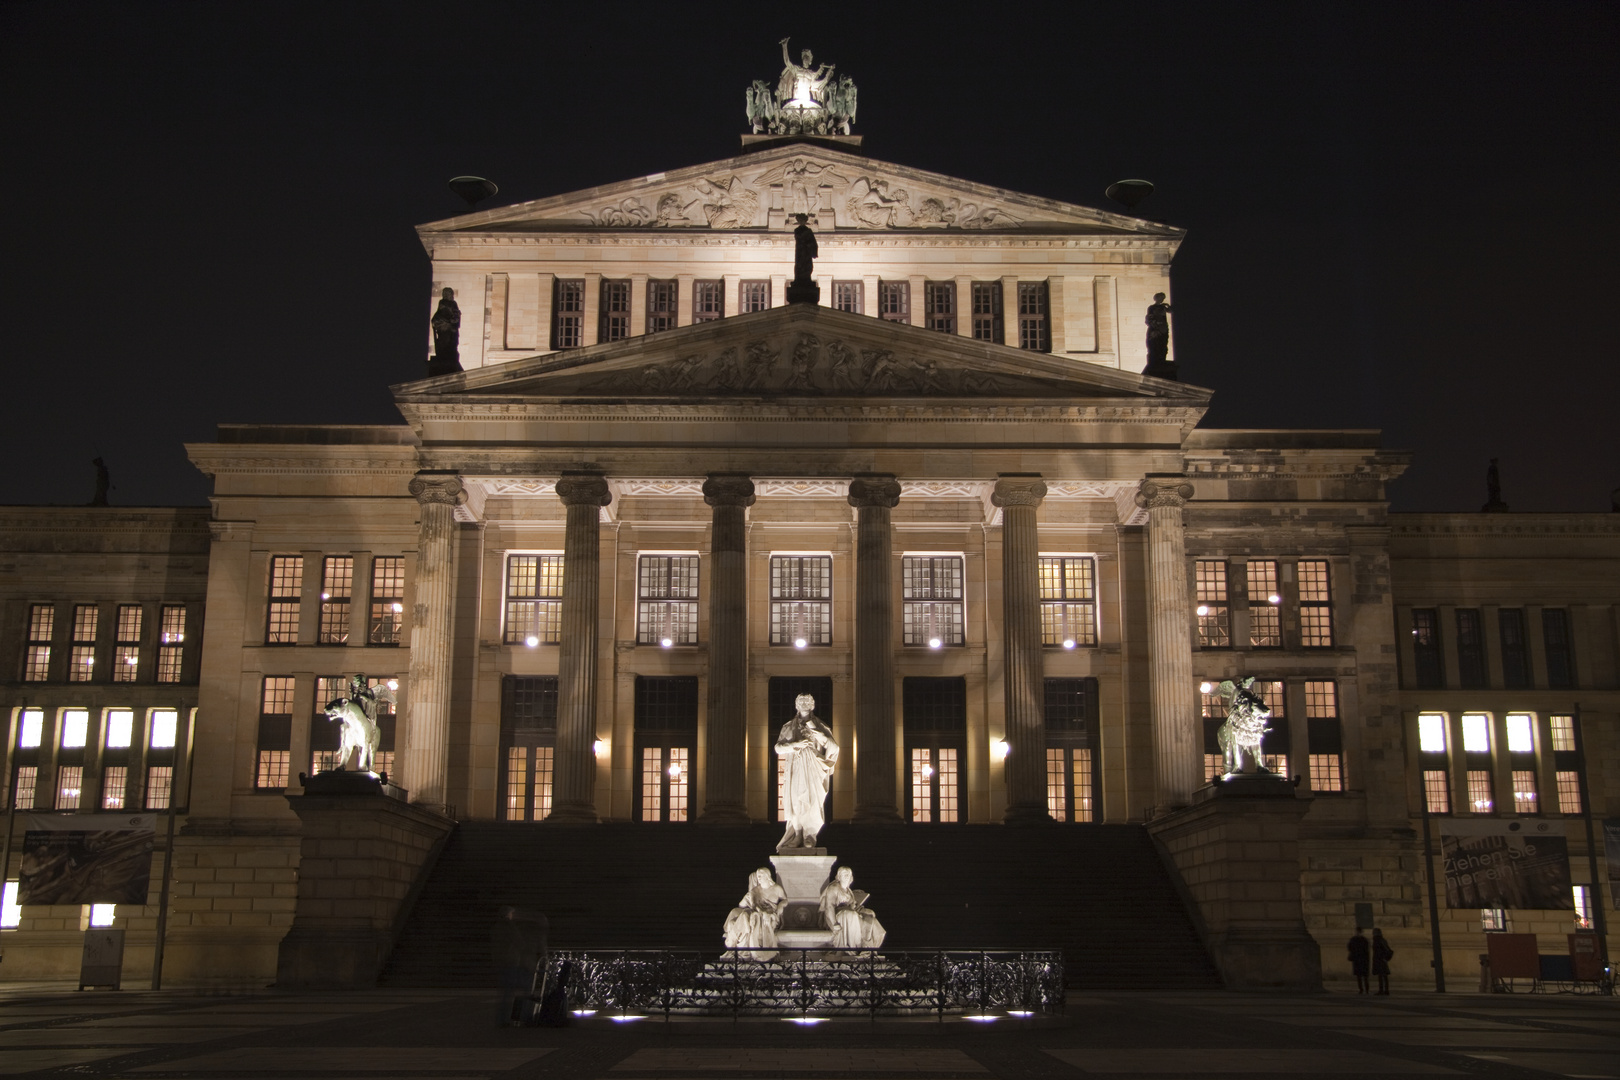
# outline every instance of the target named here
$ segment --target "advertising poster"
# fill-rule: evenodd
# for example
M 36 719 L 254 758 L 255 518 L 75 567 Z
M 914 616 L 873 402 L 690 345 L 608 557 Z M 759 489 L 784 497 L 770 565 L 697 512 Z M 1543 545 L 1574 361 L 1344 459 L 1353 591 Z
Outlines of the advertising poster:
M 1564 822 L 1528 819 L 1508 820 L 1483 818 L 1447 821 L 1441 827 L 1447 906 L 1451 908 L 1485 908 L 1573 910 L 1573 897 Z
M 17 900 L 22 905 L 145 904 L 147 899 L 156 821 L 156 814 L 72 814 L 68 815 L 30 815 L 23 841 Z

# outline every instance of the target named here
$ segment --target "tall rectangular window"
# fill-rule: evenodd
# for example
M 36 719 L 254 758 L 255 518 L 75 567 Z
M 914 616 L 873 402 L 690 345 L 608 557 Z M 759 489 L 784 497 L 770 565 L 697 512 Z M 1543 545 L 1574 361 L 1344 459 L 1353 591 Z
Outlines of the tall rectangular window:
M 1545 608 L 1542 612 L 1543 629 L 1548 688 L 1553 689 L 1569 689 L 1575 687 L 1569 615 L 1568 610 L 1557 608 Z
M 119 605 L 117 612 L 114 664 L 111 677 L 113 682 L 131 683 L 137 680 L 140 657 L 140 645 L 143 622 L 143 609 L 139 604 Z
M 1506 718 L 1507 745 L 1514 802 L 1514 813 L 1519 814 L 1533 814 L 1538 812 L 1539 795 L 1536 772 L 1535 717 L 1526 713 L 1511 713 Z
M 1573 770 L 1557 770 L 1555 777 L 1557 789 L 1559 813 L 1567 815 L 1578 815 L 1584 812 L 1578 772 Z
M 51 651 L 55 625 L 55 606 L 51 604 L 33 604 L 30 610 L 24 677 L 25 681 L 37 682 L 48 681 L 50 677 Z
M 830 645 L 831 617 L 831 557 L 822 555 L 806 556 L 771 555 L 770 560 L 770 644 L 801 647 Z
M 958 749 L 953 747 L 915 748 L 911 749 L 912 821 L 917 822 L 953 823 L 959 821 L 958 788 Z M 934 806 L 936 790 L 938 806 Z
M 1535 770 L 1531 769 L 1527 770 L 1514 769 L 1511 773 L 1514 801 L 1514 813 L 1522 815 L 1531 815 L 1538 813 L 1538 793 Z
M 147 770 L 147 783 L 145 805 L 146 810 L 165 810 L 170 808 L 174 776 L 173 765 L 150 765 Z
M 101 809 L 115 811 L 124 809 L 127 797 L 128 767 L 123 765 L 107 766 L 103 771 L 103 777 Z
M 697 643 L 699 560 L 697 555 L 641 555 L 638 561 L 638 625 L 637 640 L 639 644 L 692 645 Z
M 1459 685 L 1463 689 L 1484 689 L 1487 685 L 1484 636 L 1480 609 L 1459 608 L 1455 611 L 1457 640 Z
M 377 722 L 379 730 L 379 745 L 374 758 L 373 770 L 379 774 L 393 773 L 397 725 L 394 704 L 380 699 L 377 703 Z M 386 684 L 390 690 L 397 691 L 399 684 L 397 679 L 386 677 L 369 677 L 368 684 L 373 691 Z
M 833 286 L 833 307 L 840 311 L 857 314 L 864 314 L 864 283 L 860 281 L 834 281 Z
M 16 808 L 26 810 L 35 808 L 38 773 L 38 766 L 19 766 L 16 773 L 14 801 Z
M 296 644 L 298 639 L 303 569 L 303 558 L 299 556 L 277 556 L 270 559 L 270 583 L 267 622 L 267 644 Z
M 600 282 L 599 342 L 612 342 L 627 339 L 630 335 L 630 313 L 631 283 L 627 280 L 604 280 Z
M 255 788 L 262 791 L 281 791 L 288 785 L 290 776 L 290 742 L 295 680 L 291 677 L 269 676 L 263 680 L 257 743 L 257 757 Z
M 1262 763 L 1269 770 L 1283 777 L 1291 776 L 1290 766 L 1291 728 L 1286 709 L 1286 698 L 1284 682 L 1277 680 L 1257 680 L 1251 690 L 1260 696 L 1271 712 L 1270 729 L 1262 737 Z
M 909 324 L 910 318 L 909 308 L 910 304 L 909 281 L 880 281 L 879 286 L 879 317 L 883 320 Z
M 70 659 L 69 682 L 90 682 L 94 676 L 96 642 L 99 626 L 99 606 L 93 605 L 75 605 Z
M 1019 348 L 1042 352 L 1050 352 L 1050 337 L 1048 315 L 1048 287 L 1046 282 L 1019 282 L 1017 292 L 1018 304 Z
M 1580 762 L 1575 729 L 1575 716 L 1564 714 L 1549 717 L 1559 813 L 1575 816 L 1584 812 L 1579 770 Z
M 309 734 L 310 761 L 309 766 L 311 775 L 340 768 L 348 764 L 339 760 L 341 745 L 341 725 L 329 718 L 325 711 L 327 704 L 340 698 L 348 698 L 349 682 L 344 676 L 317 677 Z
M 771 306 L 771 284 L 769 280 L 750 280 L 740 282 L 739 297 L 741 314 L 768 310 Z
M 156 675 L 156 681 L 160 683 L 179 683 L 182 678 L 186 621 L 186 608 L 182 605 L 163 605 L 160 610 L 159 640 Z
M 41 745 L 43 737 L 44 713 L 41 708 L 24 708 L 21 715 L 21 722 L 18 732 L 18 750 L 37 750 Z
M 902 561 L 903 605 L 903 644 L 907 646 L 924 646 L 932 648 L 964 645 L 964 582 L 962 556 L 905 556 Z
M 320 644 L 345 644 L 348 638 L 352 601 L 353 570 L 354 560 L 351 556 L 328 556 L 323 561 L 319 635 L 318 639 Z
M 1444 687 L 1444 675 L 1438 610 L 1430 608 L 1414 608 L 1412 612 L 1412 630 L 1415 682 L 1418 689 L 1440 689 Z
M 1212 781 L 1221 777 L 1225 772 L 1224 755 L 1219 745 L 1218 731 L 1225 718 L 1225 706 L 1214 683 L 1210 683 L 1208 692 L 1198 687 L 1203 743 L 1206 781 Z
M 1304 685 L 1309 751 L 1309 764 L 1312 790 L 1316 792 L 1338 792 L 1343 790 L 1342 728 L 1337 706 L 1336 683 L 1330 680 L 1307 680 Z
M 554 285 L 552 343 L 553 350 L 580 347 L 583 342 L 584 283 L 583 279 L 557 279 Z
M 717 320 L 724 316 L 724 299 L 723 282 L 719 280 L 699 280 L 694 282 L 693 305 L 693 323 L 700 323 Z
M 972 282 L 971 287 L 971 319 L 972 337 L 976 340 L 1003 343 L 1002 287 L 999 281 L 986 282 Z
M 1490 771 L 1470 769 L 1466 775 L 1469 803 L 1469 808 L 1474 814 L 1490 814 L 1494 808 L 1494 802 Z
M 1499 611 L 1499 625 L 1504 687 L 1508 689 L 1528 689 L 1530 684 L 1525 622 L 1523 609 L 1502 607 Z
M 1334 643 L 1332 620 L 1329 563 L 1325 560 L 1301 560 L 1298 565 L 1298 581 L 1300 604 L 1301 644 L 1305 647 L 1331 647 Z
M 925 282 L 925 302 L 924 325 L 926 329 L 954 335 L 957 331 L 956 287 L 954 282 Z
M 1450 805 L 1448 774 L 1444 769 L 1423 771 L 1424 795 L 1428 814 L 1449 814 L 1451 810 Z
M 560 620 L 564 560 L 561 555 L 512 554 L 508 556 L 504 640 L 508 644 L 539 645 L 561 643 Z
M 1227 577 L 1227 567 L 1224 561 L 1197 560 L 1195 564 L 1195 589 L 1198 644 L 1202 648 L 1225 648 L 1231 646 Z
M 58 788 L 55 809 L 60 810 L 78 810 L 82 793 L 83 765 L 71 765 L 58 768 Z
M 369 643 L 376 645 L 396 645 L 400 643 L 403 624 L 404 558 L 399 556 L 383 556 L 372 559 L 370 599 Z
M 1041 556 L 1038 560 L 1041 612 L 1042 645 L 1069 648 L 1097 645 L 1095 579 L 1095 562 L 1090 556 Z
M 18 902 L 19 881 L 15 879 L 5 881 L 0 874 L 0 929 L 18 929 L 21 924 L 21 908 Z
M 674 329 L 677 324 L 678 282 L 674 280 L 660 280 L 654 279 L 647 282 L 647 321 L 646 332 L 650 334 Z
M 1276 561 L 1250 560 L 1245 567 L 1248 600 L 1249 643 L 1252 648 L 1280 648 L 1282 644 L 1280 616 L 1281 599 L 1278 582 L 1278 565 Z

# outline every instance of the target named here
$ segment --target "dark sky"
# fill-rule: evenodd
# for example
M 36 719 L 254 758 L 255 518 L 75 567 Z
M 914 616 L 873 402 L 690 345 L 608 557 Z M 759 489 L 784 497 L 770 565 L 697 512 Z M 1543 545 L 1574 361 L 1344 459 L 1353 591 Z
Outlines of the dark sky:
M 429 265 L 411 227 L 462 211 L 444 181 L 465 172 L 495 179 L 501 205 L 730 156 L 744 127 L 742 90 L 752 78 L 775 79 L 784 33 L 858 81 L 865 151 L 873 157 L 1096 207 L 1109 181 L 1143 176 L 1159 186 L 1141 213 L 1191 230 L 1174 266 L 1174 331 L 1185 380 L 1217 389 L 1208 425 L 1383 427 L 1386 445 L 1415 451 L 1414 469 L 1392 489 L 1397 509 L 1478 509 L 1487 458 L 1501 457 L 1505 499 L 1517 510 L 1605 510 L 1620 479 L 1615 299 L 1620 293 L 1620 184 L 1616 184 L 1620 6 L 1613 3 L 1101 3 L 974 5 L 153 3 L 8 2 L 0 4 L 0 99 L 4 104 L 0 197 L 12 220 L 0 251 L 7 412 L 0 503 L 84 503 L 92 492 L 91 457 L 106 456 L 121 505 L 203 502 L 207 483 L 184 459 L 181 441 L 210 439 L 215 421 L 398 422 L 385 387 L 423 374 Z

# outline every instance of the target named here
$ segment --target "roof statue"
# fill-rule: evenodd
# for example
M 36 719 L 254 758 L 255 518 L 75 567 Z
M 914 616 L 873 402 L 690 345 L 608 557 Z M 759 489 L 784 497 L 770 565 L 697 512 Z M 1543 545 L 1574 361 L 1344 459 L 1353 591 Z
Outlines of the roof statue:
M 834 77 L 835 65 L 815 65 L 811 49 L 802 49 L 799 63 L 795 63 L 788 52 L 788 37 L 780 41 L 785 66 L 773 91 L 763 80 L 755 80 L 745 92 L 745 111 L 753 134 L 790 135 L 804 134 L 850 135 L 857 108 L 855 83 L 848 75 Z

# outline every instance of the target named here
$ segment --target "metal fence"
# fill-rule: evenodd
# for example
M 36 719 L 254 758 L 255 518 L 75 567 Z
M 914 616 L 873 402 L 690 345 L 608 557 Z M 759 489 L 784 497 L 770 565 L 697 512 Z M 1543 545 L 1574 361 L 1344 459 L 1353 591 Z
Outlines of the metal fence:
M 1064 1000 L 1064 969 L 1060 951 L 976 950 L 882 951 L 819 949 L 732 950 L 718 956 L 693 950 L 594 950 L 553 952 L 548 982 L 558 979 L 567 963 L 567 997 L 570 1010 L 616 1016 L 691 1014 L 746 1016 L 810 1016 L 926 1014 L 1027 1016 L 1062 1011 Z

